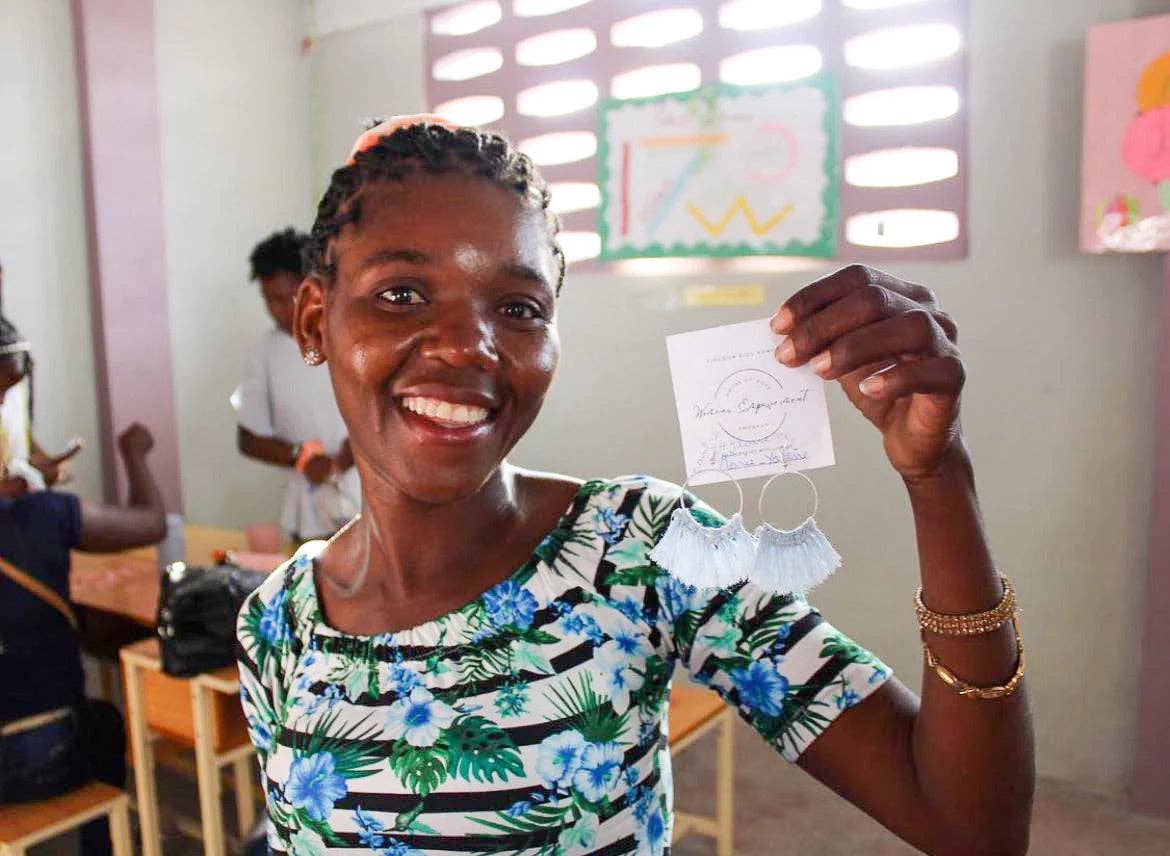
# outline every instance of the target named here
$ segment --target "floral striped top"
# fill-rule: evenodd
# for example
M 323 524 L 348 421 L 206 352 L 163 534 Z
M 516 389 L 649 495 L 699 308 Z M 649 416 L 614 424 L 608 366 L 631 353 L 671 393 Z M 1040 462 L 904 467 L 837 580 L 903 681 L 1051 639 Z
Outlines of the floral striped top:
M 311 544 L 267 580 L 246 602 L 238 624 L 243 702 L 267 797 L 270 845 L 276 853 L 480 854 L 669 853 L 672 827 L 672 795 L 667 714 L 670 683 L 676 664 L 725 698 L 784 757 L 793 761 L 843 711 L 874 691 L 891 673 L 884 664 L 833 629 L 804 599 L 770 595 L 745 584 L 725 590 L 697 590 L 679 583 L 646 559 L 679 499 L 677 486 L 640 476 L 585 482 L 564 517 L 523 567 L 464 607 L 410 629 L 376 636 L 345 635 L 325 624 L 316 592 Z M 712 526 L 721 518 L 700 502 L 696 513 Z

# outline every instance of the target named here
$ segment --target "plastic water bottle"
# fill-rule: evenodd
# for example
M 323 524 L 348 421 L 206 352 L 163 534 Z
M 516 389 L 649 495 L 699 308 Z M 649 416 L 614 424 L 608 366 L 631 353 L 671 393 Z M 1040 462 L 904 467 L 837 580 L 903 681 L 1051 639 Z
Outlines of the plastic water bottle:
M 166 535 L 157 547 L 160 568 L 164 568 L 175 562 L 185 562 L 187 557 L 184 523 L 182 515 L 175 513 L 169 513 L 166 517 Z

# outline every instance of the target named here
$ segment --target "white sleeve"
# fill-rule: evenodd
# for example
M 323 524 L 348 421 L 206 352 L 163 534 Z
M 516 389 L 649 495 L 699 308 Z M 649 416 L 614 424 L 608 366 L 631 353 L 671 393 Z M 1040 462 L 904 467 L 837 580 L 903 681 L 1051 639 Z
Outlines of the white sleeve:
M 238 425 L 259 436 L 270 437 L 276 435 L 272 412 L 267 361 L 265 357 L 267 352 L 265 338 L 253 352 L 246 376 L 230 397 L 230 401 L 236 412 Z

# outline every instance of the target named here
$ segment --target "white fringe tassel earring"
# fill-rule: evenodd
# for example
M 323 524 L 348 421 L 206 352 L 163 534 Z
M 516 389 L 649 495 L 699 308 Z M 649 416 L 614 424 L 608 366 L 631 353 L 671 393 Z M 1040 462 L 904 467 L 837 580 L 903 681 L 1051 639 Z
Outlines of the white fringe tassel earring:
M 803 595 L 829 578 L 842 563 L 840 555 L 817 525 L 814 517 L 819 509 L 819 497 L 815 485 L 806 474 L 796 471 L 786 471 L 772 476 L 762 487 L 759 502 L 760 517 L 764 516 L 763 501 L 766 491 L 774 480 L 784 475 L 794 475 L 804 479 L 813 491 L 814 505 L 812 513 L 796 528 L 789 530 L 778 529 L 765 522 L 757 527 L 754 534 L 756 545 L 754 561 L 750 566 L 748 578 L 756 586 L 775 593 Z
M 686 486 L 695 473 L 684 482 L 678 508 L 673 511 L 667 529 L 648 555 L 651 560 L 682 582 L 700 588 L 724 588 L 744 580 L 753 560 L 755 545 L 751 535 L 744 527 L 742 514 L 743 492 L 737 480 L 728 473 L 718 469 L 734 483 L 739 494 L 740 509 L 721 526 L 709 527 L 700 523 L 686 506 Z

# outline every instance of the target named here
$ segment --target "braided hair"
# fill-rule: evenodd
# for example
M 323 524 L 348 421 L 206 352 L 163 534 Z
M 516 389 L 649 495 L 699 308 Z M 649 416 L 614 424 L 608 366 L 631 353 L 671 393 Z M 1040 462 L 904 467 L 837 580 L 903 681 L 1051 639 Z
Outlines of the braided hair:
M 350 163 L 334 171 L 330 184 L 322 199 L 304 251 L 307 274 L 319 276 L 328 283 L 336 273 L 336 259 L 331 249 L 333 241 L 345 225 L 359 223 L 362 213 L 360 191 L 366 184 L 382 181 L 402 181 L 412 175 L 456 172 L 485 178 L 513 192 L 544 215 L 558 269 L 555 291 L 559 296 L 565 273 L 565 259 L 556 237 L 560 227 L 558 218 L 549 208 L 550 194 L 547 185 L 528 156 L 515 149 L 508 140 L 499 134 L 463 128 L 453 130 L 441 125 L 419 123 L 398 128 L 369 148 L 357 153 Z M 374 127 L 382 120 L 374 119 L 368 127 Z

